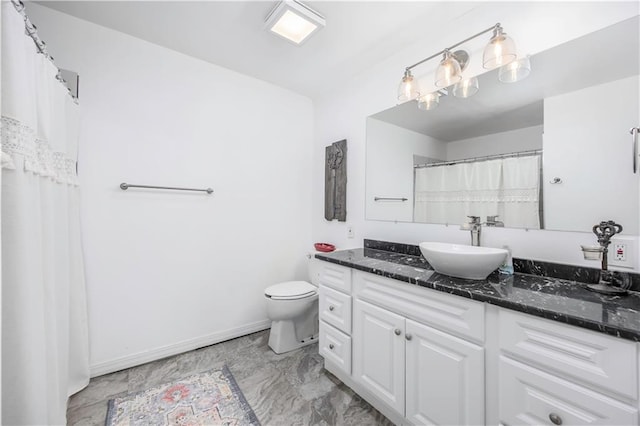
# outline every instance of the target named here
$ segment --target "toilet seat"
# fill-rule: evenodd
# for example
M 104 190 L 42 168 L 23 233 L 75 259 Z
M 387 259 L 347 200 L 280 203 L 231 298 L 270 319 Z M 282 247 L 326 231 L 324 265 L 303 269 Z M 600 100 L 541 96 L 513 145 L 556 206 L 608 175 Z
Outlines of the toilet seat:
M 300 299 L 312 296 L 317 293 L 316 287 L 309 283 L 304 281 L 290 281 L 273 285 L 265 289 L 265 296 L 275 300 L 291 300 Z

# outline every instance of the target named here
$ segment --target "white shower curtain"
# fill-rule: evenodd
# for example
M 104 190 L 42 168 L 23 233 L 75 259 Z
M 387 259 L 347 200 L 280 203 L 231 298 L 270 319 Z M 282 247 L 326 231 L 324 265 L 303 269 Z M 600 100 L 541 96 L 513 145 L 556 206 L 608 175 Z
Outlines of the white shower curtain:
M 80 234 L 78 182 L 76 176 L 76 159 L 78 135 L 78 107 L 63 85 L 55 79 L 57 69 L 44 55 L 38 54 L 33 40 L 26 35 L 23 17 L 15 9 L 11 2 L 2 1 L 2 82 L 1 155 L 2 177 L 1 200 L 2 284 L 2 424 L 65 424 L 67 397 L 87 385 L 89 379 L 88 334 L 83 264 Z
M 525 156 L 420 168 L 415 169 L 415 190 L 414 221 L 427 223 L 460 224 L 468 221 L 467 216 L 471 215 L 481 217 L 483 221 L 489 216 L 497 215 L 506 227 L 540 229 L 539 195 L 540 185 L 540 155 Z

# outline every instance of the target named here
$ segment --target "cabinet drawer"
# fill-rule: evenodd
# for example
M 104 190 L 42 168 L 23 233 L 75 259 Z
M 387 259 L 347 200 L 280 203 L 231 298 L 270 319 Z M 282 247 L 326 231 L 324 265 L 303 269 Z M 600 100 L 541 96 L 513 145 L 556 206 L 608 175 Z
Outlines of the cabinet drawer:
M 500 347 L 503 352 L 531 363 L 569 377 L 569 379 L 588 383 L 632 399 L 637 399 L 637 363 L 635 343 L 587 330 L 507 310 L 500 310 L 500 329 L 499 333 Z
M 319 303 L 320 319 L 332 325 L 347 334 L 351 334 L 352 319 L 351 300 L 351 296 L 345 294 L 324 286 L 320 286 L 319 293 Z
M 327 286 L 343 292 L 349 294 L 351 293 L 351 268 L 333 264 L 321 260 L 319 270 L 319 284 Z
M 485 322 L 484 313 L 485 307 L 483 303 L 457 296 L 452 295 L 368 273 L 354 270 L 354 296 L 390 310 L 406 317 L 462 338 L 480 343 L 484 343 L 484 326 Z
M 351 375 L 351 338 L 345 334 L 320 320 L 319 333 L 319 352 L 322 356 L 347 374 Z
M 603 395 L 516 361 L 500 355 L 500 393 L 499 398 L 500 422 L 505 425 L 525 425 L 560 424 L 564 426 L 577 425 L 637 425 L 638 419 L 637 409 Z

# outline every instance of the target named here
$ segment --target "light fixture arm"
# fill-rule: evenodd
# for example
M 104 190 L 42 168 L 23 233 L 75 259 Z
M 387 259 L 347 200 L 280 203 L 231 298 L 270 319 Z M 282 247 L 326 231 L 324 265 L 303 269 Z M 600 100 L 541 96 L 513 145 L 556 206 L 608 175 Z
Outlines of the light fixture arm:
M 491 27 L 480 32 L 467 38 L 432 55 L 416 63 L 405 68 L 405 73 L 409 71 L 417 66 L 422 64 L 445 53 L 448 49 L 450 51 L 455 48 L 469 41 L 487 33 L 493 30 L 496 35 L 499 31 L 503 31 L 500 23 L 497 23 Z

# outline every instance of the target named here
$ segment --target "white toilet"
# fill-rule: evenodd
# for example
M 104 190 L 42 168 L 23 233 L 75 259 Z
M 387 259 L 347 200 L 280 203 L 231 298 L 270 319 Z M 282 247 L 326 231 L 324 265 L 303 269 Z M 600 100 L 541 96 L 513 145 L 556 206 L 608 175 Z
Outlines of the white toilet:
M 318 293 L 316 283 L 317 260 L 310 256 L 308 268 L 312 283 L 304 281 L 290 281 L 273 285 L 265 289 L 265 296 L 267 300 L 267 313 L 272 322 L 268 345 L 275 353 L 279 354 L 299 348 L 317 341 L 318 337 Z

